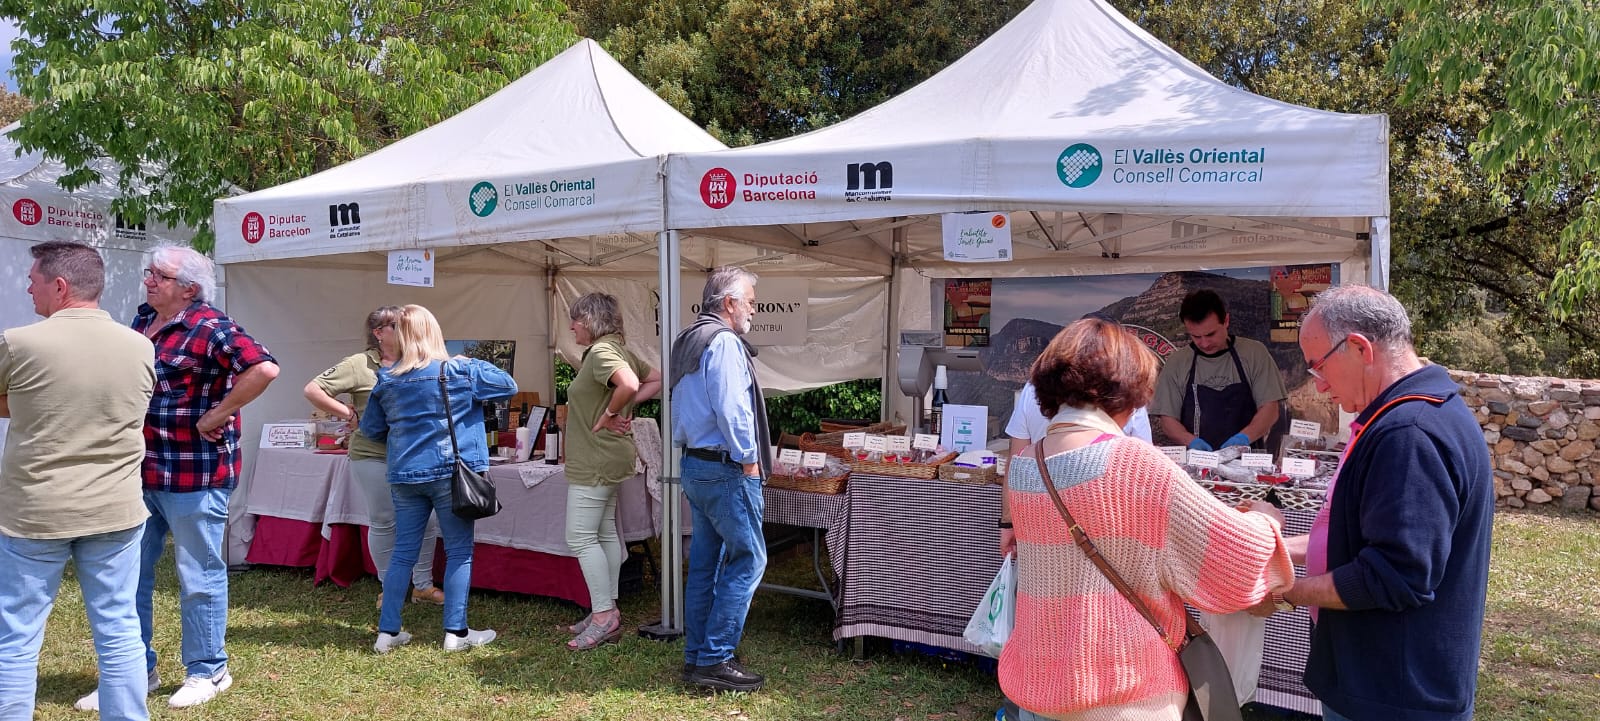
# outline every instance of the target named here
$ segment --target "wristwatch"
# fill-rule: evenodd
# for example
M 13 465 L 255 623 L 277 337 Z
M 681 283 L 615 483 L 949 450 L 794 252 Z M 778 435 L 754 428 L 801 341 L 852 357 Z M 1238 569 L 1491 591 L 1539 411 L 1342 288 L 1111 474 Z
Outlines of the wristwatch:
M 1274 607 L 1277 611 L 1288 612 L 1294 611 L 1297 608 L 1296 605 L 1290 602 L 1281 594 L 1274 593 L 1271 595 Z

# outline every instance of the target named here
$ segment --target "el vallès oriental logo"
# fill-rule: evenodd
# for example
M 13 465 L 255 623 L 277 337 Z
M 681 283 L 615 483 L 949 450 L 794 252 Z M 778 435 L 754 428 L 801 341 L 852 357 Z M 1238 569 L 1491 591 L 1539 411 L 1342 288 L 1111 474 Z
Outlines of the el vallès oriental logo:
M 1115 148 L 1111 157 L 1109 174 L 1104 172 L 1108 164 L 1100 149 L 1086 143 L 1076 143 L 1063 150 L 1056 160 L 1056 176 L 1067 187 L 1077 189 L 1089 187 L 1104 175 L 1115 185 L 1255 185 L 1264 181 L 1267 148 L 1166 147 Z
M 486 181 L 476 184 L 471 190 L 468 198 L 469 208 L 477 217 L 487 217 L 494 212 L 498 204 L 498 192 L 493 184 Z

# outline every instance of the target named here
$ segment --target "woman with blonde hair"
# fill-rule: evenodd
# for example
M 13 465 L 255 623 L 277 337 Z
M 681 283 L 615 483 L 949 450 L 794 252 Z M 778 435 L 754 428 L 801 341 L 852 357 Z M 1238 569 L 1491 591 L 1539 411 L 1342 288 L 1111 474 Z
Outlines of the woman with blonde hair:
M 461 460 L 474 471 L 485 472 L 489 464 L 481 401 L 510 398 L 518 389 L 509 374 L 482 360 L 448 356 L 441 328 L 431 312 L 418 304 L 402 307 L 396 326 L 399 356 L 392 366 L 382 369 L 359 428 L 367 437 L 387 443 L 388 480 L 396 513 L 398 537 L 385 582 L 375 651 L 381 654 L 410 641 L 412 635 L 402 630 L 403 593 L 429 514 L 436 511 L 446 552 L 444 580 L 443 649 L 456 652 L 490 643 L 496 636 L 495 631 L 469 629 L 466 612 L 474 538 L 474 522 L 452 514 L 452 479 L 456 458 L 451 452 L 450 432 L 453 427 Z M 446 418 L 442 381 L 448 386 L 450 417 Z
M 1254 608 L 1293 584 L 1294 572 L 1281 533 L 1282 517 L 1272 506 L 1258 502 L 1237 510 L 1216 500 L 1152 445 L 1123 435 L 1122 427 L 1135 409 L 1149 403 L 1157 371 L 1156 359 L 1116 322 L 1092 317 L 1070 324 L 1055 337 L 1034 364 L 1031 375 L 1043 414 L 1052 421 L 1045 435 L 1011 460 L 1001 528 L 1014 527 L 1018 565 L 1015 628 L 1000 657 L 999 676 L 1004 693 L 1022 708 L 1021 719 L 1133 718 L 1172 721 L 1181 719 L 1190 689 L 1176 651 L 1081 551 L 1051 496 L 1058 496 L 1092 544 L 1181 645 L 1187 604 L 1217 614 Z
M 621 631 L 620 613 L 615 603 L 624 550 L 615 525 L 618 486 L 633 474 L 637 452 L 630 437 L 632 404 L 653 398 L 661 389 L 661 373 L 651 368 L 624 345 L 622 316 L 614 296 L 591 292 L 574 301 L 569 311 L 570 327 L 578 344 L 586 348 L 568 392 L 566 541 L 577 557 L 590 593 L 591 615 L 569 629 L 576 635 L 567 645 L 572 650 L 587 650 L 618 639 Z
M 355 426 L 366 409 L 379 369 L 392 365 L 398 358 L 398 337 L 394 328 L 402 309 L 397 306 L 383 306 L 370 312 L 365 322 L 366 350 L 345 358 L 310 381 L 303 390 L 305 397 L 314 407 Z M 388 482 L 384 445 L 368 438 L 356 428 L 348 440 L 348 455 L 352 478 L 367 501 L 369 520 L 367 543 L 380 583 L 384 582 L 395 544 L 395 512 Z M 422 538 L 417 561 L 411 573 L 411 601 L 438 604 L 444 603 L 444 592 L 433 583 L 433 560 L 437 535 L 436 524 L 430 523 Z M 348 404 L 338 399 L 344 395 L 351 397 Z

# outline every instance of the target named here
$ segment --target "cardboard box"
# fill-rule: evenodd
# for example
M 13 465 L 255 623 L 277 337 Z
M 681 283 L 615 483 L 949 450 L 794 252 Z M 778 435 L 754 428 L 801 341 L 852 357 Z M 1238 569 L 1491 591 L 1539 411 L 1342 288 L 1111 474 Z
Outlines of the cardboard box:
M 316 422 L 309 420 L 287 421 L 263 424 L 259 448 L 309 448 L 313 446 L 316 430 Z

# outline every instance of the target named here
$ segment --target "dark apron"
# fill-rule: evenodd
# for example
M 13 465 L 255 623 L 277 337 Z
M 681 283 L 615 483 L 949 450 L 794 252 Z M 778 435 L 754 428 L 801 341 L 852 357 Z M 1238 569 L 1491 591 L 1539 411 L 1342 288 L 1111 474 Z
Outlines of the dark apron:
M 1195 376 L 1200 354 L 1197 349 L 1188 376 L 1180 417 L 1180 421 L 1185 428 L 1204 440 L 1215 449 L 1251 422 L 1257 410 L 1248 377 L 1230 336 L 1228 351 L 1236 368 L 1240 381 L 1220 389 L 1195 386 Z

